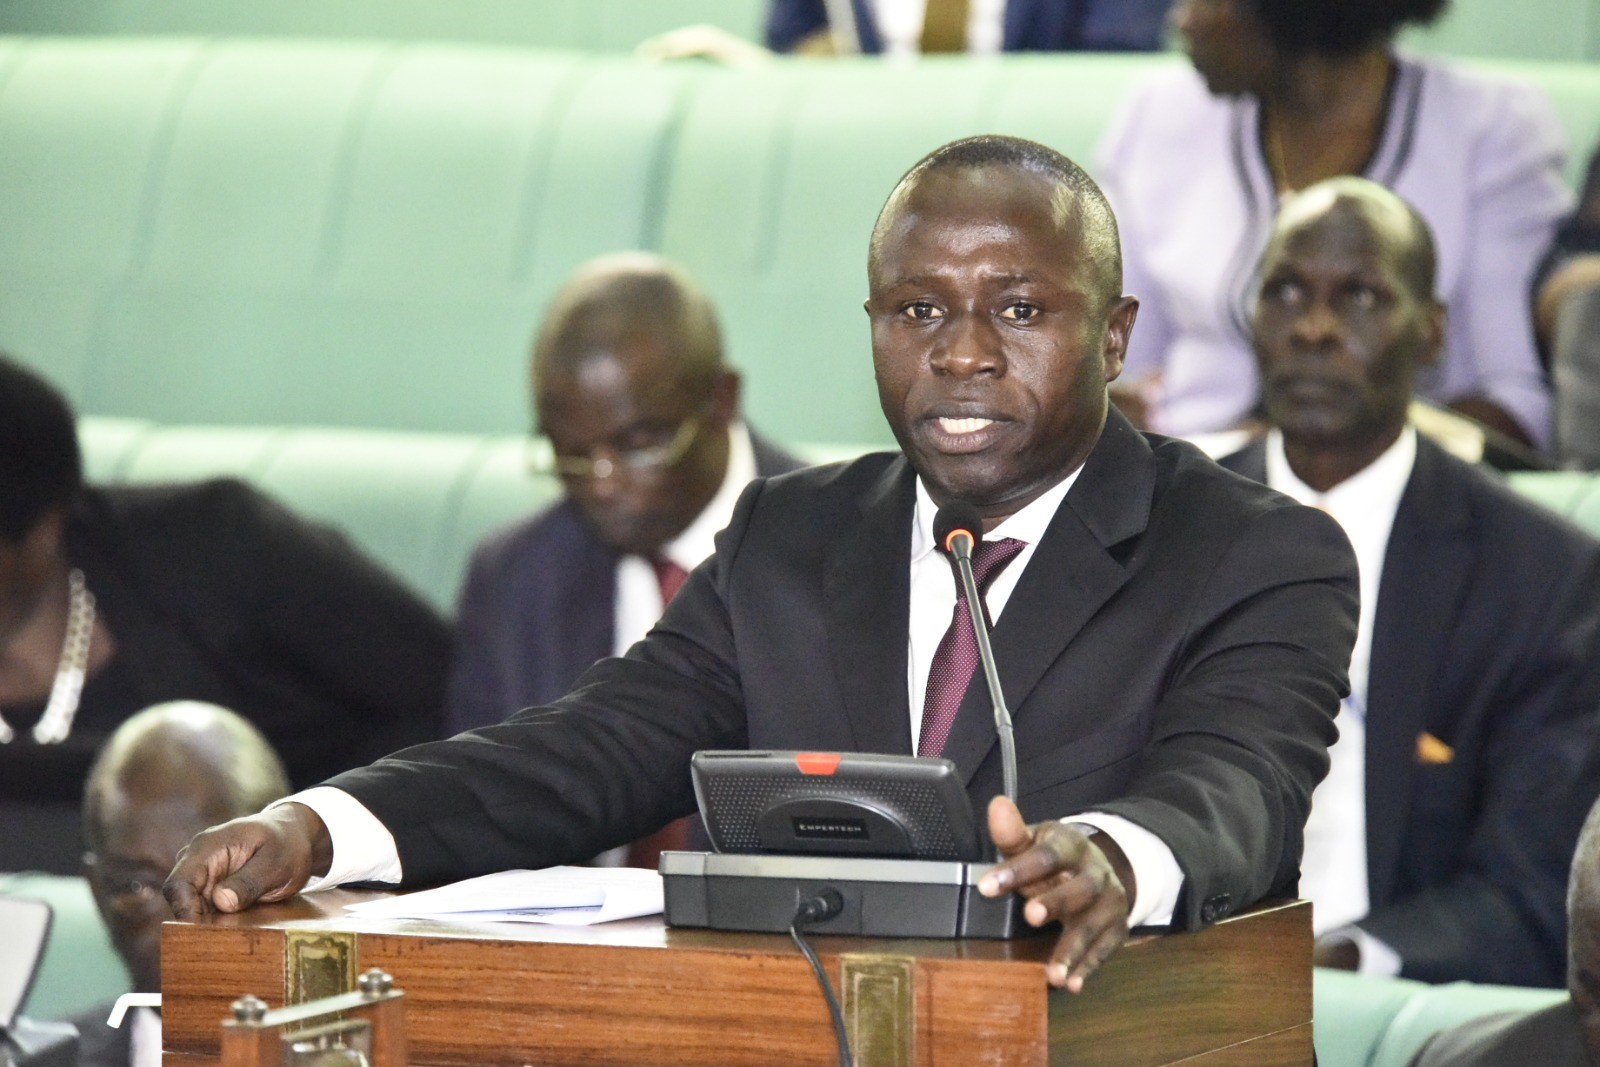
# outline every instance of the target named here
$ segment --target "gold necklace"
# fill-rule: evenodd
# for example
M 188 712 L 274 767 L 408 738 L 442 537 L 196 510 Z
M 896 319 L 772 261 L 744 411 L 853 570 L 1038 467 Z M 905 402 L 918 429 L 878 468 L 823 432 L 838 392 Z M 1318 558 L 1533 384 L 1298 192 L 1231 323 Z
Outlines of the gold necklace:
M 95 601 L 80 570 L 74 569 L 69 572 L 69 609 L 62 651 L 45 711 L 31 731 L 34 741 L 40 745 L 61 743 L 69 737 L 79 704 L 87 670 L 89 648 L 95 621 Z M 17 734 L 0 714 L 0 744 L 10 743 Z

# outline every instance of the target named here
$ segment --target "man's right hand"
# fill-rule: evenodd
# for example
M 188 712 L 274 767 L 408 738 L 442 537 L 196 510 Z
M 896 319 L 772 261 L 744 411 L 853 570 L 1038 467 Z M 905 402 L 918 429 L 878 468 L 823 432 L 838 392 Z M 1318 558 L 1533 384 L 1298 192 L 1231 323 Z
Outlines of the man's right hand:
M 285 803 L 253 816 L 233 820 L 199 833 L 180 853 L 163 891 L 177 919 L 190 920 L 211 912 L 239 912 L 260 903 L 278 902 L 295 894 L 314 876 L 327 874 L 332 862 L 332 842 L 324 822 L 310 809 L 298 803 Z

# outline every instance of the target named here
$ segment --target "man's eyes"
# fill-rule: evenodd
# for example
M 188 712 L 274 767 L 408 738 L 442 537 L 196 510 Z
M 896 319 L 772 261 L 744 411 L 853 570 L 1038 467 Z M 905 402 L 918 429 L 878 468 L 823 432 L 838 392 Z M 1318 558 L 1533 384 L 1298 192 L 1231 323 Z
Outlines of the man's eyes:
M 1263 288 L 1262 294 L 1264 299 L 1273 303 L 1290 305 L 1299 303 L 1303 297 L 1304 293 L 1303 289 L 1298 283 L 1285 279 L 1270 280 Z
M 902 314 L 915 321 L 929 321 L 939 317 L 940 313 L 938 308 L 932 303 L 928 301 L 915 301 L 906 305 L 902 310 Z
M 1029 323 L 1040 314 L 1040 309 L 1035 305 L 1021 301 L 1007 305 L 1001 312 L 1000 317 L 1009 321 L 1020 323 Z

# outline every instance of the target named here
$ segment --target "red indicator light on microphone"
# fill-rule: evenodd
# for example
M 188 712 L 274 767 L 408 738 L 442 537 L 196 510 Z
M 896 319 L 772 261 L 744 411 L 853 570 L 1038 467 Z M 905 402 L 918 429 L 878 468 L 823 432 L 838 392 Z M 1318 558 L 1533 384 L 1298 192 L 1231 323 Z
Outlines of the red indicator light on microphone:
M 809 752 L 796 754 L 795 759 L 796 764 L 801 773 L 808 775 L 833 775 L 841 762 L 841 753 L 829 753 Z
M 949 554 L 955 554 L 954 544 L 958 538 L 965 539 L 969 546 L 974 545 L 976 540 L 971 532 L 965 528 L 957 527 L 946 536 L 944 543 L 944 549 Z

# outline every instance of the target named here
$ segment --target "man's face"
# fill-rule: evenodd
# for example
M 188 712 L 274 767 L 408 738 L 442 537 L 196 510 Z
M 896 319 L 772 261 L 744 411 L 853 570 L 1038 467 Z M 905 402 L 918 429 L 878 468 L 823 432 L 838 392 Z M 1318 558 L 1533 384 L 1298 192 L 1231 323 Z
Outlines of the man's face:
M 1273 48 L 1260 24 L 1234 0 L 1178 0 L 1168 17 L 1194 67 L 1205 81 L 1210 92 L 1220 95 L 1262 92 L 1270 84 Z
M 891 429 L 937 503 L 967 500 L 993 523 L 1020 509 L 1078 466 L 1094 445 L 1105 422 L 1106 383 L 1118 374 L 1137 303 L 1108 292 L 1099 265 L 1085 252 L 1076 206 L 1048 180 L 1020 169 L 997 167 L 939 169 L 925 175 L 892 206 L 870 271 L 868 309 L 880 402 Z
M 1273 238 L 1263 264 L 1263 279 L 1254 321 L 1254 343 L 1261 374 L 1262 393 L 1270 420 L 1282 429 L 1287 441 L 1319 447 L 1359 449 L 1390 441 L 1404 424 L 1418 365 L 1436 360 L 1442 337 L 1443 310 L 1434 300 L 1418 298 L 1404 273 L 1406 236 L 1395 227 L 1376 224 L 1362 205 L 1341 201 Z
M 615 551 L 650 556 L 679 534 L 699 514 L 720 485 L 726 470 L 727 430 L 736 410 L 737 386 L 732 376 L 708 392 L 683 381 L 673 362 L 652 337 L 634 337 L 597 356 L 547 370 L 535 388 L 538 430 L 548 437 L 557 456 L 601 461 L 595 473 L 564 475 L 565 488 L 598 538 Z M 666 456 L 669 462 L 630 466 L 629 455 Z
M 123 789 L 114 784 L 102 800 L 101 840 L 96 851 L 86 858 L 85 874 L 115 948 L 129 970 L 136 991 L 156 992 L 160 991 L 160 931 L 162 922 L 172 917 L 160 890 L 180 851 L 195 834 L 228 818 L 218 803 L 204 801 L 201 788 L 173 785 L 169 791 L 151 792 Z

